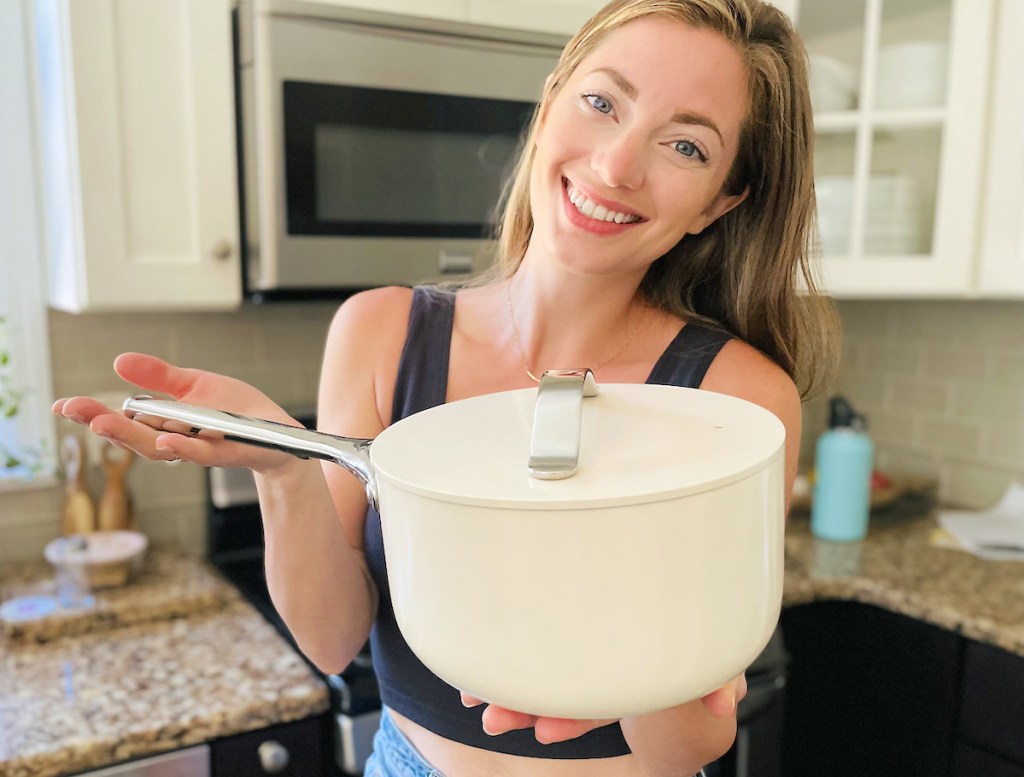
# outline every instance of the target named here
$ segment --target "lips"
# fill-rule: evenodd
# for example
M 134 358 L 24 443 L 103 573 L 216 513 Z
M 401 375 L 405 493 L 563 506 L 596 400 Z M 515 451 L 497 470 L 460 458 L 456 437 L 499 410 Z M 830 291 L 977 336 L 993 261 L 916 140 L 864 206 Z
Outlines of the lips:
M 591 199 L 567 179 L 562 179 L 568 199 L 579 213 L 589 219 L 610 224 L 626 225 L 636 223 L 644 220 L 640 215 L 626 211 L 614 209 L 608 204 L 603 204 Z

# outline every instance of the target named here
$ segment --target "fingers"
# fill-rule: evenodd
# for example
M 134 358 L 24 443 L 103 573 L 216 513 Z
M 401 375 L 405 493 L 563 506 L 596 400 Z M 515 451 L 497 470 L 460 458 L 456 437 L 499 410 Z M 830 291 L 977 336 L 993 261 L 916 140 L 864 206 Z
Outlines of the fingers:
M 489 705 L 483 710 L 482 723 L 485 732 L 493 736 L 515 730 L 530 728 L 537 722 L 538 718 L 529 714 L 517 712 L 493 705 Z
M 485 732 L 493 736 L 516 730 L 533 728 L 535 737 L 542 745 L 574 739 L 594 729 L 615 722 L 611 720 L 577 720 L 537 716 L 526 713 L 518 712 L 494 705 L 489 705 L 483 710 L 482 723 Z M 461 693 L 462 703 L 468 707 L 474 707 L 484 703 L 477 697 Z
M 738 704 L 745 696 L 747 692 L 747 685 L 745 674 L 741 674 L 725 685 L 705 696 L 701 700 L 707 710 L 712 716 L 722 718 L 734 715 Z
M 119 447 L 129 449 L 146 458 L 159 461 L 186 459 L 197 462 L 210 456 L 209 443 L 205 440 L 201 445 L 180 434 L 167 434 L 168 430 L 188 433 L 189 429 L 176 429 L 171 430 L 156 428 L 128 418 L 119 410 L 112 409 L 89 397 L 72 397 L 58 400 L 52 405 L 54 413 L 86 427 L 93 433 L 108 440 Z
M 614 722 L 614 720 L 577 720 L 557 718 L 538 718 L 534 727 L 536 740 L 543 744 L 547 744 L 575 739 L 592 730 Z
M 89 418 L 105 412 L 112 412 L 112 409 L 97 400 L 90 397 L 81 396 L 60 399 L 56 400 L 52 407 L 54 413 L 68 417 L 74 415 L 81 418 Z
M 154 391 L 166 394 L 178 399 L 188 393 L 202 373 L 197 370 L 178 367 L 154 356 L 140 353 L 123 353 L 114 360 L 114 370 L 124 380 L 147 391 Z
M 737 691 L 736 700 L 737 704 L 746 697 L 748 690 L 748 684 L 744 673 L 737 678 Z

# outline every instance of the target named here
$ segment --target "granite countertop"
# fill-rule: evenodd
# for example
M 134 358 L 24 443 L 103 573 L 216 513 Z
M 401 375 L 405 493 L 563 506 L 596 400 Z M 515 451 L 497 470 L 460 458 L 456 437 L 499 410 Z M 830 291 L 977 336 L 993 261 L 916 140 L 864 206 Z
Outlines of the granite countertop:
M 9 777 L 54 777 L 299 719 L 324 711 L 328 705 L 328 688 L 278 632 L 205 562 L 172 553 L 154 553 L 137 581 L 121 589 L 96 592 L 96 611 L 68 613 L 64 622 L 50 618 L 36 631 L 20 623 L 0 637 L 0 773 Z M 0 570 L 0 577 L 9 589 L 38 590 L 28 567 Z
M 931 540 L 939 526 L 931 510 L 872 515 L 868 536 L 862 543 L 838 543 L 819 540 L 811 535 L 807 514 L 793 513 L 788 522 L 785 544 L 786 551 L 784 607 L 820 600 L 850 600 L 874 605 L 933 624 L 1024 656 L 1024 562 L 983 560 L 961 550 L 937 546 Z
M 33 624 L 2 622 L 0 634 L 0 773 L 14 777 L 53 777 L 315 715 L 328 707 L 328 689 L 276 630 L 206 563 L 168 551 L 151 552 L 140 575 L 125 588 L 97 592 L 94 609 L 53 615 Z M 937 547 L 929 540 L 938 525 L 928 508 L 873 516 L 868 538 L 860 543 L 829 543 L 812 537 L 806 513 L 795 512 L 787 525 L 784 606 L 794 606 L 819 600 L 848 600 L 878 605 L 1024 656 L 1024 563 L 984 561 L 962 551 Z M 0 568 L 0 597 L 52 590 L 52 571 L 38 564 Z
M 241 598 L 237 589 L 206 564 L 170 548 L 154 548 L 148 552 L 139 570 L 132 575 L 129 585 L 96 591 L 94 606 L 68 609 L 59 608 L 46 617 L 25 621 L 0 618 L 0 640 L 46 642 L 56 638 L 189 615 L 216 609 Z M 55 571 L 46 561 L 38 561 L 0 564 L 0 602 L 23 596 L 56 594 Z

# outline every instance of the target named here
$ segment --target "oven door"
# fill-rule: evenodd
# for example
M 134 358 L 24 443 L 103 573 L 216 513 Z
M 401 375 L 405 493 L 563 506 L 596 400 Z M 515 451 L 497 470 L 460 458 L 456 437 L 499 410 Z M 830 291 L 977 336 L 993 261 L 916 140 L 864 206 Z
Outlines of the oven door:
M 554 69 L 562 40 L 556 37 L 357 11 L 322 5 L 309 6 L 279 1 L 240 5 L 238 27 L 248 291 L 314 288 L 361 288 L 420 280 L 480 269 L 490 261 L 488 233 L 502 188 L 547 75 Z
M 211 777 L 210 748 L 204 744 L 169 753 L 84 773 L 80 777 L 186 777 Z

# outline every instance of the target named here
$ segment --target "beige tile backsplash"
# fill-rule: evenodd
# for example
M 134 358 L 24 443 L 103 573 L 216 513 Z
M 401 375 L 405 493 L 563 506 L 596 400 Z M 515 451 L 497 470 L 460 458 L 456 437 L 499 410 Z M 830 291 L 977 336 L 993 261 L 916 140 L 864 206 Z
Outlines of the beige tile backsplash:
M 887 471 L 934 475 L 939 479 L 941 497 L 949 502 L 975 508 L 993 505 L 1011 480 L 1024 480 L 1024 302 L 943 300 L 939 301 L 848 301 L 838 304 L 846 337 L 842 371 L 836 386 L 868 417 L 871 434 L 876 441 L 878 466 Z M 824 401 L 819 400 L 805 407 L 804 458 L 812 456 L 814 439 L 824 426 L 826 415 Z
M 879 466 L 886 470 L 930 474 L 939 478 L 944 499 L 977 508 L 993 503 L 1012 479 L 1024 479 L 1024 302 L 912 301 L 840 302 L 846 340 L 843 367 L 837 386 L 868 418 L 877 445 Z M 335 306 L 330 303 L 251 306 L 225 313 L 67 314 L 52 312 L 50 318 L 55 395 L 108 392 L 132 393 L 109 369 L 114 356 L 128 349 L 151 352 L 179 364 L 221 371 L 253 383 L 285 406 L 306 406 L 314 401 L 324 336 Z M 170 466 L 138 460 L 129 472 L 128 482 L 141 528 L 156 542 L 174 542 L 198 554 L 204 551 L 204 473 L 191 465 Z M 0 560 L 37 557 L 58 531 L 63 493 L 59 487 L 0 494 Z M 808 461 L 827 416 L 824 396 L 806 405 L 803 455 Z M 97 498 L 103 487 L 102 471 L 95 464 L 89 468 L 89 486 Z M 59 435 L 81 432 L 69 422 L 59 424 Z

